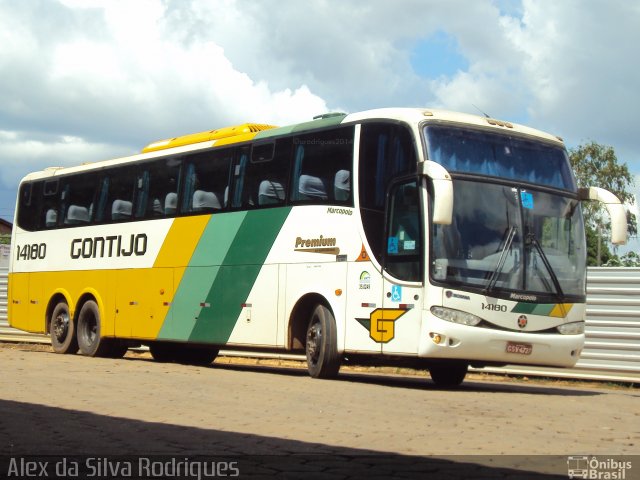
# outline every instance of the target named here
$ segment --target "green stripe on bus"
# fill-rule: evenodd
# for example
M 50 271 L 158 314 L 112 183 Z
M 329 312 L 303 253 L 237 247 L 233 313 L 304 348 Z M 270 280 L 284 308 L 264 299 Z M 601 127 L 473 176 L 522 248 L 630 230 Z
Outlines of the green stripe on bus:
M 548 316 L 556 306 L 556 304 L 543 304 L 521 303 L 517 303 L 512 310 L 512 313 L 533 314 L 535 315 Z
M 224 343 L 228 340 L 242 308 L 266 258 L 291 209 L 287 208 L 270 209 L 214 215 L 205 229 L 174 296 L 171 311 L 158 335 L 159 339 L 203 342 Z
M 207 297 L 207 302 L 212 308 L 202 308 L 195 326 L 189 337 L 189 341 L 202 342 L 226 343 L 230 336 L 241 312 L 243 303 L 245 303 L 263 265 L 289 213 L 292 208 L 276 208 L 258 211 L 248 211 L 226 255 L 222 266 Z

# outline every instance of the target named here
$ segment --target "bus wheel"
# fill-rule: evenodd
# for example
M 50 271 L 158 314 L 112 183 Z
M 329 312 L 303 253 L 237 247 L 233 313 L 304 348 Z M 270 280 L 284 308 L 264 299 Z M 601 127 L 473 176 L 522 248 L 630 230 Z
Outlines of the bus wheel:
M 108 339 L 101 338 L 101 323 L 99 310 L 97 305 L 93 300 L 88 300 L 83 305 L 78 316 L 77 329 L 77 336 L 79 348 L 81 353 L 88 356 L 95 357 L 108 356 L 112 346 Z
M 333 315 L 329 309 L 323 305 L 317 305 L 312 313 L 307 330 L 305 346 L 308 370 L 310 375 L 315 378 L 331 378 L 336 376 L 340 367 L 341 359 L 337 351 L 337 338 L 335 320 Z
M 163 363 L 168 362 L 172 362 L 177 360 L 177 348 L 175 344 L 163 342 L 159 342 L 157 343 L 153 343 L 149 346 L 149 350 L 154 360 Z
M 452 361 L 448 362 L 443 361 L 443 362 L 430 365 L 429 368 L 430 375 L 435 384 L 442 387 L 452 387 L 459 386 L 463 381 L 467 373 L 469 363 Z
M 52 347 L 55 353 L 66 354 L 75 354 L 78 350 L 75 325 L 69 314 L 69 308 L 66 302 L 60 302 L 55 307 L 53 311 L 49 330 Z
M 214 361 L 218 354 L 219 349 L 215 347 L 195 346 L 197 347 L 186 347 L 178 352 L 177 362 L 196 366 L 208 366 Z

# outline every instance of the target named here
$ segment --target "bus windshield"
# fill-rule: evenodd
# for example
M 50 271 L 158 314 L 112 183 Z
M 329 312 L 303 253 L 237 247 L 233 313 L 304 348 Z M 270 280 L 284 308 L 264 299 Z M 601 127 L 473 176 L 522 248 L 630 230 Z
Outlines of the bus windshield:
M 571 295 L 584 296 L 585 245 L 581 212 L 577 200 L 558 195 L 510 186 L 466 180 L 454 180 L 454 206 L 452 225 L 434 225 L 432 233 L 432 276 L 436 280 L 452 284 L 461 284 L 486 290 L 503 289 L 551 295 Z
M 438 127 L 428 130 L 429 159 L 436 159 L 453 172 L 454 198 L 453 220 L 451 225 L 432 225 L 431 278 L 438 282 L 498 295 L 502 292 L 520 292 L 558 297 L 584 297 L 586 253 L 583 222 L 578 200 L 562 192 L 541 191 L 531 184 L 535 183 L 564 190 L 574 190 L 574 182 L 563 150 L 530 141 L 524 142 L 507 137 Z M 497 155 L 507 150 L 521 159 L 514 165 L 508 165 L 505 155 Z M 450 131 L 454 130 L 460 142 L 456 151 Z M 466 143 L 464 133 L 468 133 L 471 141 Z M 462 176 L 454 174 L 461 171 L 467 174 Z M 493 157 L 489 157 L 487 152 L 493 152 Z M 437 136 L 444 133 L 444 140 Z
M 424 129 L 428 147 L 429 159 L 440 164 L 451 173 L 464 173 L 503 178 L 572 191 L 576 192 L 576 186 L 565 150 L 561 147 L 512 135 L 490 133 L 477 130 L 438 125 L 431 125 Z

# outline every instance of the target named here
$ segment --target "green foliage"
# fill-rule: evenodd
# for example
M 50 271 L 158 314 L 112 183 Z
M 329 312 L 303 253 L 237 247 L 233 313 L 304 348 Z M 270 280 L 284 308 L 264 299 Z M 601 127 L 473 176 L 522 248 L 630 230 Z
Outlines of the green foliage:
M 620 257 L 616 256 L 611 257 L 603 266 L 608 267 L 640 267 L 640 256 L 637 252 L 630 251 Z
M 619 163 L 613 148 L 592 141 L 575 149 L 569 149 L 569 157 L 579 187 L 586 187 L 595 186 L 604 188 L 615 194 L 624 203 L 629 203 L 634 199 L 631 190 L 634 185 L 634 181 L 626 163 Z M 610 222 L 605 208 L 598 202 L 583 202 L 583 209 L 587 234 L 588 256 L 588 266 L 599 265 L 611 262 L 614 256 L 611 252 L 607 240 L 610 236 Z M 629 235 L 637 235 L 637 224 L 634 215 L 628 215 L 628 225 Z M 600 235 L 600 258 L 597 257 L 599 231 Z
M 598 236 L 596 231 L 590 225 L 585 225 L 587 245 L 587 265 L 592 266 L 599 266 L 610 262 L 610 261 L 614 256 L 606 242 L 601 242 L 600 249 L 600 258 L 598 262 Z

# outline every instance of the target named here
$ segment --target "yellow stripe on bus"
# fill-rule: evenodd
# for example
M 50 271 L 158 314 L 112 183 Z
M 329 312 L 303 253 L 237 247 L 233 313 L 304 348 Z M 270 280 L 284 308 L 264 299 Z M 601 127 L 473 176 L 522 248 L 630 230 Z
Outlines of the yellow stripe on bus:
M 552 310 L 549 315 L 550 317 L 565 318 L 566 318 L 573 306 L 573 304 L 569 303 L 562 303 L 555 305 L 555 306 Z
M 210 218 L 211 215 L 197 216 L 176 218 L 173 223 L 166 237 L 154 264 L 154 268 L 169 267 L 185 267 L 187 266 L 196 246 L 202 235 Z

